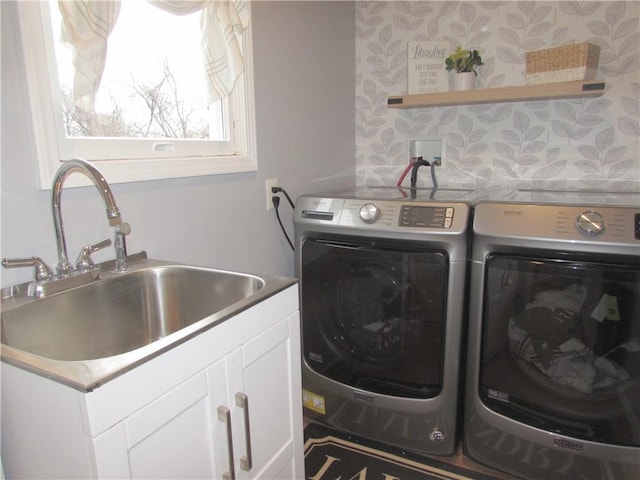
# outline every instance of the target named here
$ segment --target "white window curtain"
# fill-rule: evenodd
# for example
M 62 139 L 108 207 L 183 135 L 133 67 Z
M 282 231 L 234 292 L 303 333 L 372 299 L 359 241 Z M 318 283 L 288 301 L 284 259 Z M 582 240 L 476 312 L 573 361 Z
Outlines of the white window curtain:
M 230 94 L 237 79 L 244 69 L 244 62 L 241 45 L 242 32 L 248 27 L 248 11 L 244 0 L 204 0 L 196 1 L 174 0 L 147 0 L 153 5 L 175 15 L 185 15 L 201 10 L 202 52 L 207 89 L 207 100 L 211 103 Z M 58 0 L 59 8 L 62 15 L 62 40 L 73 48 L 73 62 L 75 70 L 73 93 L 74 103 L 86 109 L 92 108 L 104 69 L 108 51 L 108 38 L 116 23 L 120 12 L 120 0 L 97 1 L 93 0 Z

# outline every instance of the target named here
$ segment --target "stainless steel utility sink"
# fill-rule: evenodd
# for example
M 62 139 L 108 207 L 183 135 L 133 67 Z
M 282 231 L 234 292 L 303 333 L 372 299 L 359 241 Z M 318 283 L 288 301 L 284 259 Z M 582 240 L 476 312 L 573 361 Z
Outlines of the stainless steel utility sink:
M 122 354 L 149 344 L 179 330 L 254 294 L 264 287 L 264 280 L 253 276 L 192 267 L 174 265 L 149 268 L 97 282 L 40 300 L 2 314 L 1 343 L 51 359 L 72 361 L 96 359 Z
M 3 301 L 1 319 L 2 359 L 69 384 L 82 390 L 91 389 L 111 378 L 227 319 L 295 282 L 291 279 L 263 277 L 199 267 L 147 260 L 144 265 L 124 274 L 105 274 L 101 280 L 42 298 L 13 302 Z

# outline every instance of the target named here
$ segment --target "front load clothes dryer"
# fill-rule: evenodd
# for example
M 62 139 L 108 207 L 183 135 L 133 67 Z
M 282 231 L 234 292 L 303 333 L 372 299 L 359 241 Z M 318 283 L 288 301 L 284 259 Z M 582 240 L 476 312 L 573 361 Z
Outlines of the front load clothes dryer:
M 465 297 L 468 242 L 467 231 L 470 215 L 469 190 L 413 190 L 369 188 L 334 194 L 301 196 L 297 201 L 294 216 L 297 273 L 300 283 L 303 360 L 303 399 L 306 417 L 342 431 L 419 453 L 446 455 L 455 452 L 457 439 L 460 348 Z
M 559 203 L 548 203 L 551 193 L 536 195 L 534 199 L 547 199 L 541 203 L 479 203 L 475 208 L 471 263 L 468 356 L 463 448 L 466 455 L 475 460 L 518 477 L 544 480 L 605 479 L 640 479 L 640 206 L 639 197 L 610 194 L 572 194 L 568 192 L 557 194 Z

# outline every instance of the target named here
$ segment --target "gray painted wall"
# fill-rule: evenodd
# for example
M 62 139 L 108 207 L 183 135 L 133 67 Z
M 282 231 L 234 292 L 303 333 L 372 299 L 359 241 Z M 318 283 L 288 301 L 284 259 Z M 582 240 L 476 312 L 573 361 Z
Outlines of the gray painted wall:
M 300 194 L 354 185 L 355 159 L 355 8 L 352 2 L 259 2 L 252 5 L 259 172 L 113 185 L 113 191 L 124 218 L 133 226 L 127 247 L 131 253 L 144 249 L 151 257 L 246 272 L 293 275 L 293 255 L 280 230 L 273 211 L 265 211 L 264 179 L 276 177 L 294 199 Z M 1 239 L 0 250 L 3 258 L 40 256 L 53 267 L 57 258 L 50 202 L 50 191 L 37 191 L 33 150 L 21 53 L 17 38 L 15 4 L 1 1 L 2 39 Z M 111 236 L 101 201 L 93 187 L 68 189 L 62 193 L 63 213 L 69 253 L 73 260 L 82 246 Z M 31 269 L 0 269 L 2 287 L 31 280 Z M 292 238 L 291 211 L 284 198 L 280 207 L 283 220 Z M 96 254 L 96 262 L 113 257 L 112 249 Z

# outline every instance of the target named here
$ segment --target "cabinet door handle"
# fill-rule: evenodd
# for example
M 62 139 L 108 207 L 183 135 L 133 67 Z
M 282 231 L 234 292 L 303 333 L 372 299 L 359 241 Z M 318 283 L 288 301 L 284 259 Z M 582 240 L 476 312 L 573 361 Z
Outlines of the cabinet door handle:
M 221 405 L 217 409 L 218 419 L 226 424 L 227 441 L 228 451 L 228 455 L 229 471 L 224 473 L 223 474 L 223 480 L 235 480 L 234 456 L 233 451 L 233 444 L 231 422 L 231 412 L 229 408 Z
M 243 393 L 239 392 L 235 394 L 236 405 L 242 408 L 244 413 L 245 436 L 246 448 L 246 456 L 242 456 L 240 459 L 240 467 L 242 470 L 249 471 L 252 467 L 251 435 L 250 432 L 249 407 L 248 396 Z

